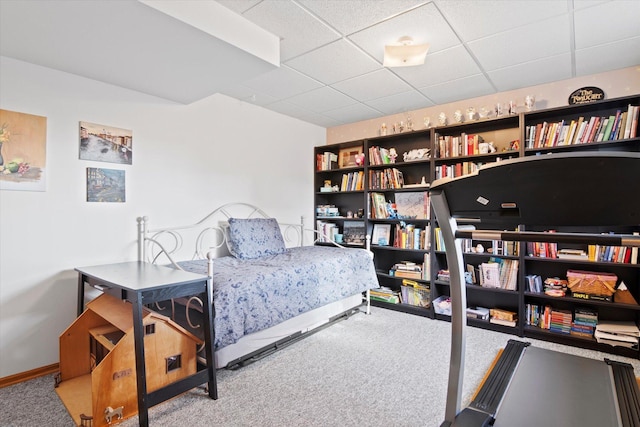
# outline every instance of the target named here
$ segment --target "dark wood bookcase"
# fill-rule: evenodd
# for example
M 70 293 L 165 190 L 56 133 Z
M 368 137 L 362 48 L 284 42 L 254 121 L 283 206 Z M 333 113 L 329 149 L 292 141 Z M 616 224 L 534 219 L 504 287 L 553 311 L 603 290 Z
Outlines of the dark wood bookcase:
M 349 210 L 355 215 L 360 211 L 369 237 L 377 224 L 390 224 L 391 238 L 387 245 L 371 244 L 380 285 L 400 292 L 403 278 L 389 274 L 394 264 L 406 261 L 428 266 L 423 278 L 411 280 L 428 289 L 431 303 L 439 297 L 450 295 L 449 285 L 437 272 L 447 269 L 445 251 L 435 243 L 437 222 L 431 212 L 427 218 L 375 218 L 372 193 L 383 194 L 386 201 L 394 202 L 398 194 L 428 192 L 428 187 L 416 186 L 424 179 L 428 184 L 445 175 L 468 173 L 478 167 L 505 159 L 552 153 L 592 151 L 617 151 L 640 152 L 640 137 L 625 138 L 623 128 L 617 139 L 598 141 L 598 126 L 606 119 L 628 111 L 629 105 L 640 106 L 640 94 L 585 104 L 525 112 L 488 119 L 471 121 L 318 147 L 314 149 L 315 173 L 315 206 L 334 205 L 340 216 L 327 218 L 316 213 L 316 228 L 319 221 L 333 222 L 341 234 Z M 566 278 L 567 269 L 615 273 L 627 286 L 636 300 L 640 303 L 640 264 L 535 257 L 528 253 L 526 244 L 522 242 L 513 243 L 509 254 L 489 252 L 496 243 L 489 241 L 468 241 L 469 247 L 483 246 L 484 252 L 466 250 L 464 256 L 464 263 L 475 268 L 493 257 L 516 262 L 518 266 L 516 289 L 486 288 L 473 283 L 466 286 L 468 306 L 505 309 L 517 313 L 518 321 L 514 327 L 495 324 L 487 321 L 469 318 L 468 325 L 476 327 L 638 358 L 640 354 L 638 350 L 597 343 L 594 338 L 558 333 L 527 324 L 527 307 L 532 304 L 573 311 L 577 306 L 597 311 L 599 319 L 640 321 L 640 306 L 606 301 L 584 300 L 569 297 L 553 297 L 528 291 L 525 276 L 536 274 L 544 280 L 550 277 Z M 428 233 L 425 247 L 408 249 L 394 246 L 394 229 L 409 224 Z M 361 149 L 364 156 L 362 165 L 343 167 L 337 161 L 327 170 L 319 170 L 318 157 L 329 151 L 339 158 L 340 151 Z M 372 300 L 372 305 L 447 321 L 451 316 L 436 313 L 432 303 L 428 308 L 404 303 L 395 304 Z M 361 172 L 364 177 L 361 191 L 320 192 L 326 179 L 339 186 L 344 173 Z M 388 169 L 400 171 L 405 188 L 378 188 L 373 180 L 376 174 Z M 573 121 L 577 132 L 579 122 L 589 122 L 593 116 L 592 142 L 579 143 L 574 134 L 573 144 L 565 144 Z M 376 164 L 372 156 L 373 148 L 395 149 L 397 156 L 393 164 Z M 622 228 L 614 224 L 605 229 L 589 230 L 579 227 L 580 232 L 629 234 L 640 231 L 640 218 L 636 228 Z M 418 149 L 429 149 L 429 155 L 424 158 L 405 161 L 403 154 Z M 577 231 L 577 227 L 551 225 L 531 231 Z M 535 130 L 546 128 L 556 131 L 558 136 L 548 133 L 536 145 Z M 558 248 L 588 250 L 588 244 L 558 244 Z M 594 200 L 576 207 L 576 216 L 591 203 L 607 203 Z M 497 223 L 482 228 L 511 229 Z M 458 141 L 467 142 L 467 148 L 460 142 L 457 150 L 451 147 Z M 483 147 L 473 147 L 473 141 L 486 143 Z M 562 128 L 567 125 L 566 135 L 561 139 Z M 520 224 L 519 229 L 528 231 L 527 224 Z M 606 180 L 606 171 L 593 171 L 602 174 Z

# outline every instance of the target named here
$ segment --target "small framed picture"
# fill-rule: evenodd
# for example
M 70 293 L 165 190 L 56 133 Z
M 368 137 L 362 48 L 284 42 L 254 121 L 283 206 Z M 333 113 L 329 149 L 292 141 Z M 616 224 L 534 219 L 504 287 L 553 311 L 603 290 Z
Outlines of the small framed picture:
M 359 146 L 357 147 L 352 147 L 341 149 L 339 152 L 339 158 L 338 160 L 340 168 L 353 167 L 358 166 L 356 157 L 363 154 L 363 146 Z
M 386 246 L 390 245 L 390 236 L 391 224 L 374 224 L 373 228 L 372 237 L 371 243 L 375 245 Z

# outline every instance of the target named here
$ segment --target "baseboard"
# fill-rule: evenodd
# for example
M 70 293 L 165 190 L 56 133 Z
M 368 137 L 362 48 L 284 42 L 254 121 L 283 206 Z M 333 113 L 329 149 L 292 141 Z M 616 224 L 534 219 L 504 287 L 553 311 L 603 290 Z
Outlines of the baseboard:
M 0 388 L 2 388 L 22 382 L 42 376 L 54 373 L 59 370 L 59 363 L 54 364 L 38 368 L 28 371 L 16 374 L 2 378 L 0 378 Z

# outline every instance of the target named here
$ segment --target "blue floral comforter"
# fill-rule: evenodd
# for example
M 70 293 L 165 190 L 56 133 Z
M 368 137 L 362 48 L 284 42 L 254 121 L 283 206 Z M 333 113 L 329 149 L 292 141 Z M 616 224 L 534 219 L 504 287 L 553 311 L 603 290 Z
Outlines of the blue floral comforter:
M 236 342 L 244 336 L 270 327 L 308 311 L 378 286 L 378 282 L 372 259 L 365 250 L 317 246 L 288 248 L 285 253 L 244 260 L 230 256 L 213 259 L 213 275 L 215 318 L 215 348 L 219 349 Z M 206 275 L 206 259 L 179 263 L 185 270 Z

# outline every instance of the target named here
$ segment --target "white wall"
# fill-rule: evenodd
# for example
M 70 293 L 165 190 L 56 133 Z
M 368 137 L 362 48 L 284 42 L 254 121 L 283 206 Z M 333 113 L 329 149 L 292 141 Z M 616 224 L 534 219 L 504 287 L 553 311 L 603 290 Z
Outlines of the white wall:
M 58 336 L 75 319 L 77 280 L 73 267 L 136 260 L 136 216 L 147 215 L 154 226 L 193 223 L 224 202 L 242 201 L 257 204 L 270 214 L 282 220 L 296 223 L 303 214 L 311 227 L 313 210 L 313 146 L 325 144 L 325 129 L 220 95 L 186 106 L 0 56 L 0 108 L 47 117 L 47 192 L 0 191 L 0 378 L 58 362 Z M 79 120 L 133 130 L 133 166 L 79 160 Z M 126 170 L 126 203 L 86 203 L 86 167 Z

